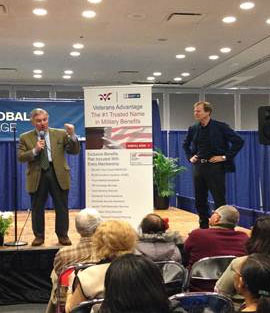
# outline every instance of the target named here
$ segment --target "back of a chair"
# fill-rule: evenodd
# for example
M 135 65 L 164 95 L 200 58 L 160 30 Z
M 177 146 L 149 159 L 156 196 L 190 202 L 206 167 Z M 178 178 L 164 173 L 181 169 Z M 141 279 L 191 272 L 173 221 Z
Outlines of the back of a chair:
M 80 270 L 83 270 L 90 266 L 95 265 L 92 263 L 77 263 L 64 269 L 60 274 L 58 278 L 58 281 L 56 295 L 57 299 L 56 308 L 56 313 L 63 313 L 65 312 L 66 292 L 65 288 L 66 288 L 66 290 L 69 285 L 69 277 L 73 272 L 76 276 Z
M 203 258 L 193 264 L 191 269 L 189 275 L 188 283 L 191 291 L 214 291 L 214 286 L 216 282 L 221 276 L 231 262 L 236 256 L 229 255 L 227 256 L 216 256 Z
M 183 292 L 185 289 L 187 284 L 188 276 L 188 272 L 186 268 L 184 266 L 177 262 L 173 261 L 159 261 L 161 262 L 156 262 L 160 269 L 164 280 L 166 289 L 168 296 L 170 296 L 176 293 Z
M 73 266 L 75 266 L 75 270 L 74 271 L 76 277 L 78 273 L 78 272 L 82 270 L 82 271 L 89 267 L 94 266 L 92 265 L 97 265 L 94 263 L 77 263 Z
M 96 312 L 97 312 L 104 299 L 93 299 L 91 300 L 82 302 L 77 306 L 72 309 L 71 313 L 90 313 L 91 311 Z
M 59 313 L 64 313 L 65 311 L 65 297 L 66 291 L 63 296 L 62 293 L 62 291 L 63 289 L 68 287 L 69 285 L 69 276 L 74 272 L 75 268 L 75 266 L 70 266 L 66 268 L 59 274 L 58 278 L 56 294 L 57 303 L 56 304 L 56 312 Z
M 188 313 L 233 313 L 234 309 L 232 301 L 228 298 L 224 296 L 217 293 L 205 292 L 189 292 L 175 295 L 169 298 L 172 304 L 173 311 L 177 312 L 177 308 L 182 308 Z

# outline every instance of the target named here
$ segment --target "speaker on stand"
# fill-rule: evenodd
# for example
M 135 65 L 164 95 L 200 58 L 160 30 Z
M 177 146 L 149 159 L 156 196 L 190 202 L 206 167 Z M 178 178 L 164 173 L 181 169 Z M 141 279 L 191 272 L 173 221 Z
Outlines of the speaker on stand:
M 259 140 L 260 144 L 269 145 L 270 145 L 270 106 L 262 106 L 258 108 L 258 124 Z

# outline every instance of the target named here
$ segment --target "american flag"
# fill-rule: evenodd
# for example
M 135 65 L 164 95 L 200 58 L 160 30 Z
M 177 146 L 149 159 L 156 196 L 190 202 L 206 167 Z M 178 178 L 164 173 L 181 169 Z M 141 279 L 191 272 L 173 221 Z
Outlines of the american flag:
M 107 148 L 118 148 L 135 149 L 152 148 L 152 127 L 148 126 L 130 126 L 128 127 L 119 127 L 107 129 L 106 134 L 103 138 L 107 144 L 106 143 Z

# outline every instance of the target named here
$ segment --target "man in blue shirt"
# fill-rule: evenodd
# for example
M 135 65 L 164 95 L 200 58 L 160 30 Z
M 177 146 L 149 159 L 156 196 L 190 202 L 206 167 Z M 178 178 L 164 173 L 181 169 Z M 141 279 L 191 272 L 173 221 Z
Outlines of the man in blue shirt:
M 195 194 L 195 205 L 199 214 L 200 224 L 200 228 L 208 228 L 209 209 L 208 202 L 208 191 L 210 191 L 213 197 L 216 209 L 225 204 L 226 204 L 225 193 L 225 172 L 234 172 L 235 170 L 233 159 L 242 147 L 244 142 L 242 138 L 231 129 L 227 124 L 211 119 L 212 107 L 208 102 L 201 101 L 194 104 L 194 117 L 198 122 L 189 128 L 186 138 L 183 145 L 187 158 L 193 165 L 193 175 Z

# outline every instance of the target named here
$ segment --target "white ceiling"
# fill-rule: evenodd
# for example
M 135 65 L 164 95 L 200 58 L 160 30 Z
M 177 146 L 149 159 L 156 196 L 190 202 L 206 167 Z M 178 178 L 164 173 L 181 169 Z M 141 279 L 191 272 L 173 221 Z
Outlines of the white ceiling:
M 90 85 L 127 84 L 134 82 L 143 82 L 157 70 L 163 74 L 156 79 L 157 83 L 174 83 L 173 77 L 181 76 L 181 72 L 188 72 L 192 75 L 183 79 L 183 87 L 230 87 L 234 86 L 269 87 L 270 79 L 270 25 L 265 23 L 266 18 L 270 18 L 270 0 L 254 0 L 255 8 L 248 11 L 241 10 L 238 5 L 244 1 L 228 0 L 104 0 L 99 4 L 92 4 L 85 0 L 0 0 L 0 83 L 25 84 L 66 84 L 83 86 Z M 34 56 L 32 44 L 35 40 L 46 43 L 43 56 Z M 68 55 L 73 50 L 72 43 L 81 42 L 85 47 L 81 51 L 81 56 L 75 58 Z M 48 9 L 48 16 L 38 17 L 31 12 L 36 6 Z M 88 9 L 96 10 L 97 16 L 93 19 L 86 19 L 81 16 L 82 11 Z M 223 24 L 222 18 L 228 15 L 237 16 L 237 22 L 230 24 Z M 72 69 L 74 73 L 68 82 L 62 78 L 64 69 Z M 43 79 L 34 79 L 32 71 L 37 68 L 43 70 Z M 226 55 L 219 52 L 221 47 L 229 47 L 233 50 Z M 193 52 L 184 52 L 186 46 L 195 46 L 197 50 Z M 218 54 L 220 58 L 215 61 L 208 60 L 208 55 Z M 176 59 L 175 54 L 186 54 L 186 59 Z M 174 13 L 194 13 L 198 15 L 171 15 Z M 121 73 L 121 71 L 132 71 L 132 73 Z

